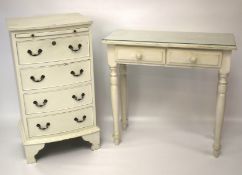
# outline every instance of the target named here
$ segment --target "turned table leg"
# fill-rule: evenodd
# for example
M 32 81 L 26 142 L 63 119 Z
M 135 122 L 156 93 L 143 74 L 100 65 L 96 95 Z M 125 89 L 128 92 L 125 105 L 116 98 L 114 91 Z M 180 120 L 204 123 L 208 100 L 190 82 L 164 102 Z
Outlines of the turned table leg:
M 217 94 L 217 99 L 216 114 L 215 129 L 214 138 L 213 153 L 215 157 L 218 157 L 220 155 L 221 145 L 221 135 L 224 118 L 225 102 L 227 87 L 227 75 L 229 74 L 223 74 L 219 73 L 219 78 Z
M 123 129 L 126 129 L 127 127 L 128 122 L 127 119 L 127 68 L 125 64 L 120 64 L 119 70 L 120 74 L 120 92 L 121 108 L 121 115 L 122 125 Z
M 225 104 L 226 98 L 227 84 L 227 78 L 230 71 L 231 57 L 231 51 L 224 51 L 223 53 L 223 57 L 220 70 L 219 71 L 218 86 L 217 93 L 217 97 L 216 116 L 214 132 L 214 136 L 213 153 L 215 157 L 218 157 L 220 155 L 221 147 L 221 138 L 222 130 L 224 119 Z
M 113 118 L 113 125 L 114 129 L 113 134 L 113 140 L 116 145 L 118 145 L 120 142 L 120 137 L 119 120 L 119 96 L 118 79 L 118 70 L 117 65 L 114 67 L 110 67 L 110 74 L 111 92 L 111 100 L 112 104 Z

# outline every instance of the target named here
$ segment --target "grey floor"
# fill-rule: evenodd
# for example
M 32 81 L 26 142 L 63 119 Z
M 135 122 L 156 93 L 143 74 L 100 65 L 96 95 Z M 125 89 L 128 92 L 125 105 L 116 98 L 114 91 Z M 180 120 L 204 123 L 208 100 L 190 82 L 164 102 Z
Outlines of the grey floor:
M 112 142 L 111 135 L 112 124 L 110 119 L 101 123 L 102 133 L 102 148 L 94 152 L 89 149 L 90 145 L 87 143 L 78 139 L 55 143 L 47 145 L 39 154 L 37 164 L 28 165 L 26 163 L 17 127 L 17 122 L 9 120 L 0 126 L 0 132 L 1 142 L 0 157 L 1 175 L 46 175 L 51 174 L 66 175 L 79 174 L 90 175 L 94 174 L 117 175 L 132 175 L 137 174 L 142 175 L 153 174 L 176 175 L 218 175 L 242 175 L 242 122 L 226 120 L 225 122 L 223 138 L 223 146 L 222 155 L 217 159 L 211 155 L 211 146 L 213 142 L 212 126 L 213 122 L 207 119 L 201 120 L 187 118 L 179 119 L 176 117 L 156 117 L 132 117 L 131 115 L 128 129 L 123 132 L 123 142 L 118 146 L 114 146 Z

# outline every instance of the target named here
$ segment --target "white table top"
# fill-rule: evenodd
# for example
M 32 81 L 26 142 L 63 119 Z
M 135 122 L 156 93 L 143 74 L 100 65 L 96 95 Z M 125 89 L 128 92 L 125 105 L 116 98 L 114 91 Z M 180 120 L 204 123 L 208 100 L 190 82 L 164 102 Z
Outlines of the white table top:
M 146 31 L 126 30 L 117 30 L 119 31 L 115 31 L 105 38 L 103 39 L 104 43 L 111 44 L 113 44 L 123 42 L 141 42 L 146 43 L 144 42 L 155 43 L 164 43 L 169 44 L 170 47 L 173 44 L 178 45 L 176 44 L 191 45 L 203 45 L 216 47 L 221 48 L 220 46 L 223 46 L 223 48 L 227 48 L 232 50 L 236 49 L 236 45 L 235 40 L 233 34 L 223 33 L 206 33 L 184 32 L 174 32 L 152 31 Z
M 14 18 L 7 19 L 7 20 L 8 29 L 11 31 L 26 30 L 39 29 L 44 29 L 56 27 L 63 27 L 76 25 L 80 25 L 91 24 L 92 22 L 91 20 L 83 16 L 78 13 L 69 13 L 65 14 L 59 14 L 43 16 L 28 17 Z

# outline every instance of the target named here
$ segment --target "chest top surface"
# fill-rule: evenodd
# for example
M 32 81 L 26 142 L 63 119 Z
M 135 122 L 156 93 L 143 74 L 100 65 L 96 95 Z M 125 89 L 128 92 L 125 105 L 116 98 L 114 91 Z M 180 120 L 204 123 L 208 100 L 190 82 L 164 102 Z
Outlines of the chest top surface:
M 170 46 L 172 47 L 173 43 L 175 46 L 182 45 L 187 45 L 189 48 L 189 45 L 196 45 L 212 47 L 216 48 L 222 48 L 230 50 L 236 49 L 236 43 L 233 34 L 225 33 L 207 33 L 185 32 L 176 32 L 154 31 L 147 31 L 127 30 L 119 30 L 112 33 L 104 39 L 104 43 L 111 44 L 116 44 L 128 42 L 138 43 L 136 42 L 149 43 L 156 43 L 165 44 L 169 47 Z
M 37 29 L 46 29 L 58 27 L 64 27 L 76 25 L 89 25 L 93 22 L 91 20 L 77 13 L 70 13 L 68 14 L 60 14 L 44 16 L 29 17 L 15 18 L 7 19 L 8 30 L 13 31 L 32 30 Z

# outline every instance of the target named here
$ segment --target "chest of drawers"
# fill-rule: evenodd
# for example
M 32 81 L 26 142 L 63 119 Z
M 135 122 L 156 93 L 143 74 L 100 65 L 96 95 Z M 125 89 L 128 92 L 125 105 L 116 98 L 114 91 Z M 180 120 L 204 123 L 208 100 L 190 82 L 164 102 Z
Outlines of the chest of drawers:
M 8 24 L 12 46 L 19 96 L 21 115 L 20 125 L 21 131 L 21 135 L 28 164 L 36 162 L 35 155 L 43 148 L 46 143 L 54 142 L 77 137 L 81 137 L 92 144 L 92 150 L 98 149 L 100 145 L 100 131 L 96 124 L 95 100 L 94 87 L 93 62 L 92 46 L 90 29 L 91 21 L 88 19 L 78 14 L 61 14 L 57 15 L 9 19 Z

